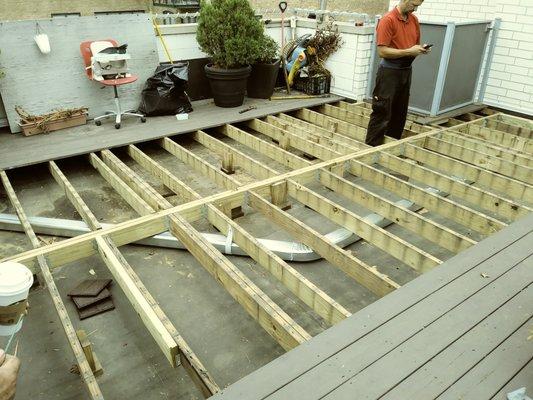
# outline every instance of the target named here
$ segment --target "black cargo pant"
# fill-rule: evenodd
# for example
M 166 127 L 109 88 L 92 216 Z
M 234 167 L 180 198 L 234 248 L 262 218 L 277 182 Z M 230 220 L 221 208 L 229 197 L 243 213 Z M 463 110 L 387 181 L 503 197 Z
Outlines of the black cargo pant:
M 372 112 L 368 126 L 365 143 L 372 146 L 377 146 L 383 143 L 385 135 L 398 139 L 400 139 L 402 135 L 406 120 L 409 98 L 412 68 L 402 69 L 393 69 L 380 66 L 377 73 L 376 80 L 376 85 L 373 92 L 372 107 Z

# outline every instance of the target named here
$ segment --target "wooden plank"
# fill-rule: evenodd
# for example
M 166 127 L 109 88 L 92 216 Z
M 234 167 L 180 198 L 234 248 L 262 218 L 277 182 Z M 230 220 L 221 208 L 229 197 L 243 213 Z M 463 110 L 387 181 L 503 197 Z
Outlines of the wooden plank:
M 481 360 L 473 366 L 442 392 L 438 396 L 438 400 L 467 399 L 489 399 L 509 381 L 509 377 L 519 373 L 533 358 L 533 341 L 526 341 L 531 319 L 503 341 Z M 517 384 L 514 388 L 523 387 L 523 383 L 533 382 L 533 379 L 528 380 L 522 380 L 522 385 Z M 496 327 L 493 332 L 497 334 L 500 328 L 508 326 L 506 321 L 500 327 Z M 463 354 L 473 355 L 477 353 L 472 351 L 473 347 Z M 477 339 L 477 345 L 485 343 L 486 341 Z M 487 339 L 492 341 L 491 334 Z M 517 316 L 510 313 L 509 317 Z M 530 376 L 533 378 L 533 369 Z
M 353 351 L 350 355 L 342 353 L 342 361 L 350 365 L 351 378 L 344 379 L 343 383 L 323 398 L 340 400 L 353 398 L 353 393 L 364 393 L 365 398 L 379 398 L 389 391 L 395 384 L 423 365 L 437 354 L 447 349 L 450 344 L 458 340 L 469 330 L 475 330 L 478 325 L 484 323 L 494 324 L 494 318 L 500 325 L 507 312 L 518 313 L 533 302 L 533 271 L 531 267 L 533 260 L 533 255 L 516 265 L 507 273 L 498 279 L 489 286 L 478 292 L 441 316 L 429 325 L 424 324 L 424 329 L 411 339 L 403 343 L 385 355 L 379 356 L 376 353 L 371 366 L 365 369 L 366 363 L 353 358 L 358 351 Z M 496 315 L 490 322 L 485 320 L 496 310 L 500 311 L 504 315 Z M 353 350 L 360 349 L 361 344 L 355 344 Z M 415 317 L 416 324 L 419 330 L 421 325 Z M 356 364 L 351 363 L 347 360 L 354 360 Z M 509 323 L 516 322 L 514 317 Z M 444 376 L 447 371 L 440 371 Z M 365 351 L 374 350 L 367 347 Z M 494 331 L 489 333 L 494 336 Z
M 111 297 L 104 300 L 81 309 L 77 309 L 80 320 L 86 319 L 96 315 L 98 315 L 111 310 L 115 309 L 114 303 Z
M 319 181 L 326 187 L 354 202 L 356 202 L 398 224 L 410 230 L 414 233 L 439 245 L 453 252 L 457 253 L 466 249 L 475 244 L 475 241 L 425 217 L 406 208 L 398 206 L 393 202 L 383 197 L 371 192 L 362 186 L 323 170 L 319 172 Z
M 267 201 L 261 197 L 251 192 L 249 198 L 250 205 L 293 236 L 299 241 L 307 245 L 339 269 L 376 294 L 383 296 L 400 286 L 384 274 L 380 273 L 376 268 L 368 265 L 348 252 L 333 243 L 318 232 L 309 227 L 291 215 L 273 206 Z
M 409 143 L 415 140 L 417 141 L 426 136 L 435 134 L 433 131 L 421 134 L 415 138 L 408 138 L 385 144 L 377 148 L 370 148 L 355 155 L 351 154 L 340 157 L 333 160 L 326 161 L 303 167 L 299 170 L 282 173 L 275 177 L 267 178 L 258 182 L 252 182 L 232 190 L 215 194 L 177 206 L 170 209 L 124 222 L 97 232 L 89 233 L 57 243 L 51 244 L 35 250 L 29 250 L 14 256 L 4 258 L 0 261 L 11 261 L 20 262 L 34 268 L 34 263 L 38 255 L 46 255 L 54 268 L 55 267 L 86 257 L 95 253 L 93 243 L 96 237 L 107 235 L 119 246 L 166 231 L 166 217 L 171 214 L 176 213 L 187 217 L 190 222 L 200 218 L 204 204 L 221 200 L 225 203 L 242 201 L 246 192 L 250 190 L 261 190 L 274 183 L 296 176 L 312 174 L 315 170 L 339 164 L 350 159 L 385 150 L 391 147 Z
M 528 394 L 533 390 L 532 381 L 533 383 L 533 356 L 529 363 L 526 365 L 510 380 L 496 393 L 490 398 L 493 400 L 505 399 L 507 394 L 516 390 L 520 388 L 525 387 Z
M 268 136 L 276 140 L 280 141 L 282 136 L 288 137 L 290 146 L 307 153 L 313 155 L 313 156 L 322 160 L 327 160 L 335 158 L 342 154 L 316 143 L 303 139 L 297 135 L 293 134 L 288 131 L 283 130 L 275 126 L 257 119 L 245 123 L 249 128 Z
M 119 194 L 134 210 L 141 215 L 146 215 L 152 213 L 153 211 L 149 205 L 138 195 L 119 179 L 115 173 L 105 164 L 100 159 L 95 153 L 91 153 L 89 159 L 91 164 L 102 176 Z
M 310 339 L 312 337 L 290 317 L 261 290 L 217 250 L 182 217 L 178 215 L 170 216 L 170 231 L 186 246 L 189 251 L 212 276 L 225 287 L 228 292 L 285 350 L 289 350 Z
M 446 140 L 447 142 L 466 148 L 506 160 L 511 162 L 529 167 L 533 166 L 533 158 L 526 154 L 504 147 L 489 143 L 480 139 L 472 137 L 467 137 L 462 133 L 450 131 L 446 131 L 441 134 L 438 134 L 434 137 Z
M 399 286 L 387 277 L 368 266 L 363 262 L 341 248 L 335 245 L 321 235 L 290 215 L 274 207 L 261 197 L 253 193 L 250 193 L 250 200 L 256 199 L 250 202 L 251 205 L 263 213 L 268 213 L 269 217 L 276 217 L 277 223 L 305 244 L 312 248 L 323 257 L 335 265 L 340 269 L 377 294 L 382 295 L 389 292 Z M 261 169 L 261 173 L 268 176 L 274 173 L 269 167 L 263 165 L 240 152 L 236 151 L 234 152 L 237 162 L 248 166 L 248 172 L 252 173 L 252 169 Z M 204 139 L 204 143 L 211 142 L 210 147 L 214 149 L 224 149 L 224 144 L 211 137 Z M 312 239 L 313 235 L 317 235 L 317 239 Z M 254 142 L 260 141 L 260 139 L 255 138 Z M 271 152 L 275 157 L 276 151 Z M 282 224 L 283 220 L 287 221 Z M 320 248 L 315 247 L 317 244 Z
M 533 169 L 525 166 L 520 165 L 477 151 L 455 145 L 448 141 L 432 137 L 426 139 L 424 143 L 424 148 L 452 157 L 471 164 L 484 166 L 482 167 L 486 169 L 530 184 L 533 176 Z
M 362 143 L 355 140 L 320 127 L 295 118 L 285 114 L 280 114 L 276 117 L 271 117 L 278 121 L 278 124 L 282 122 L 287 124 L 295 133 L 304 132 L 311 135 L 316 135 L 323 140 L 330 138 L 335 143 L 339 145 L 344 145 L 353 150 L 358 150 L 368 147 Z
M 189 251 L 199 262 L 217 281 L 221 283 L 231 296 L 244 307 L 244 308 L 284 349 L 288 350 L 309 339 L 310 335 L 295 322 L 258 287 L 252 282 L 232 263 L 225 257 L 182 217 L 176 214 L 169 216 L 170 232 L 184 244 Z M 106 162 L 115 165 L 111 168 L 121 177 L 125 179 L 129 186 L 139 194 L 143 193 L 152 197 L 150 202 L 161 208 L 172 208 L 171 204 L 158 193 L 132 170 L 116 157 L 108 153 L 104 158 Z
M 294 116 L 298 118 L 321 127 L 327 129 L 332 125 L 329 124 L 336 123 L 337 125 L 337 133 L 342 134 L 358 141 L 364 143 L 366 136 L 366 129 L 362 127 L 337 119 L 325 115 L 305 108 L 295 112 Z
M 502 132 L 496 131 L 474 123 L 470 124 L 464 125 L 455 128 L 462 132 L 475 136 L 496 144 L 529 154 L 533 154 L 533 141 L 531 140 L 514 135 L 510 135 Z
M 38 258 L 38 262 L 42 276 L 46 283 L 46 286 L 52 298 L 57 313 L 70 345 L 75 357 L 82 378 L 87 388 L 92 399 L 97 400 L 104 400 L 103 395 L 77 338 L 75 329 L 68 314 L 44 256 L 40 255 Z M 6 173 L 0 170 L 0 178 L 3 184 L 5 191 L 8 196 L 23 227 L 26 234 L 34 248 L 38 248 L 40 244 L 32 228 L 12 186 Z
M 110 279 L 86 279 L 78 284 L 78 285 L 67 293 L 67 296 L 90 297 L 97 296 L 101 292 L 107 287 L 108 287 L 112 280 Z
M 421 272 L 425 272 L 442 263 L 442 261 L 412 244 L 378 226 L 371 223 L 367 222 L 361 217 L 338 204 L 320 195 L 315 193 L 304 186 L 289 181 L 289 194 L 294 198 L 322 215 L 356 234 L 374 246 L 383 250 L 402 262 Z
M 91 297 L 84 297 L 72 296 L 71 299 L 74 303 L 75 304 L 77 309 L 81 309 L 87 307 L 111 297 L 111 292 L 107 289 L 103 289 L 97 296 Z
M 355 175 L 379 185 L 388 190 L 397 193 L 399 195 L 451 219 L 469 228 L 486 235 L 491 234 L 507 225 L 502 222 L 486 216 L 472 209 L 408 183 L 374 167 L 352 159 L 350 166 L 350 172 Z
M 413 164 L 387 153 L 381 153 L 378 163 L 398 173 L 404 174 L 415 180 L 449 193 L 467 202 L 482 208 L 510 220 L 515 220 L 526 215 L 532 210 L 500 195 L 496 195 L 490 192 L 454 179 L 441 173 L 419 165 Z
M 247 376 L 215 396 L 212 400 L 241 399 L 263 399 L 308 373 L 317 367 L 326 363 L 353 343 L 365 338 L 393 319 L 400 318 L 426 299 L 433 296 L 439 295 L 435 302 L 437 309 L 441 301 L 448 302 L 442 309 L 451 309 L 450 299 L 455 287 L 467 297 L 486 285 L 521 260 L 520 254 L 511 247 L 532 232 L 533 214 L 527 217 L 454 257 L 441 266 L 408 283 L 400 289 L 373 303 L 341 323 L 314 338 L 305 346 L 300 347 Z M 476 279 L 487 270 L 485 262 L 490 262 L 489 268 L 494 274 L 485 279 Z M 456 284 L 464 279 L 475 284 L 467 289 L 462 285 Z M 401 330 L 391 332 L 392 336 L 403 334 Z M 407 324 L 406 329 L 412 329 L 413 325 Z M 436 310 L 429 308 L 427 312 L 432 313 Z
M 439 170 L 445 171 L 448 175 L 458 176 L 475 182 L 489 190 L 495 190 L 502 193 L 506 193 L 512 199 L 533 204 L 533 186 L 524 183 L 513 179 L 507 178 L 479 167 L 442 155 L 434 153 L 412 144 L 406 144 L 404 151 L 405 156 Z
M 299 298 L 313 309 L 330 324 L 334 324 L 347 317 L 350 313 L 284 261 L 264 246 L 245 230 L 222 213 L 212 205 L 207 205 L 208 219 L 217 229 L 227 235 L 231 229 L 233 240 L 257 262 L 281 282 Z M 173 187 L 169 189 L 188 193 L 190 197 L 199 198 L 199 194 L 172 175 L 169 171 L 137 149 L 133 154 L 135 159 L 141 161 L 143 167 L 165 182 L 172 182 Z

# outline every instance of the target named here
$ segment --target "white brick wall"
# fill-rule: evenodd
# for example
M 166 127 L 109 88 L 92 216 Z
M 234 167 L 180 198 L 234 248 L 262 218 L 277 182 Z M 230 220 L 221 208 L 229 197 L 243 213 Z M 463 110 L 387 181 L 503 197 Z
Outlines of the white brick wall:
M 490 69 L 488 82 L 484 102 L 489 105 L 533 115 L 533 0 L 426 0 L 416 13 L 422 21 L 437 22 L 476 20 L 492 20 L 499 17 L 502 21 L 494 56 Z M 398 1 L 394 0 L 390 2 L 391 8 L 396 5 Z

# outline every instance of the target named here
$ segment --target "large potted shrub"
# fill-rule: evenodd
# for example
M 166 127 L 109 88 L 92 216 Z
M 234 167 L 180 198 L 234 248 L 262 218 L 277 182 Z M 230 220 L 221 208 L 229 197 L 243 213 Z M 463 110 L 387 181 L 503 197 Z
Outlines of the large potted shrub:
M 259 20 L 255 18 L 254 11 L 247 0 L 202 0 L 198 21 L 197 40 L 202 50 L 212 58 L 212 64 L 206 65 L 205 70 L 210 83 L 216 105 L 222 107 L 236 107 L 243 104 L 247 80 L 251 70 L 251 64 L 259 58 L 261 41 L 263 40 L 263 28 Z
M 264 35 L 260 43 L 260 55 L 257 61 L 252 66 L 251 74 L 248 80 L 247 91 L 248 97 L 265 99 L 270 98 L 273 94 L 280 66 L 280 59 L 278 56 L 278 45 L 270 36 Z

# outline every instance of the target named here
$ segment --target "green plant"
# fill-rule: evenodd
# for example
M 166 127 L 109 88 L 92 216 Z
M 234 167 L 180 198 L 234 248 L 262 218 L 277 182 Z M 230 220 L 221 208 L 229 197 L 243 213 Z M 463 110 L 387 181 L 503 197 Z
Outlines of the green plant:
M 264 37 L 262 23 L 256 18 L 252 8 L 247 0 L 214 0 L 208 1 L 202 0 L 197 29 L 197 40 L 202 50 L 211 57 L 216 67 L 228 69 L 237 68 L 253 63 L 261 57 L 261 43 Z
M 264 63 L 270 63 L 278 57 L 278 46 L 275 40 L 268 35 L 264 34 L 259 46 L 260 50 L 260 55 L 257 61 Z

